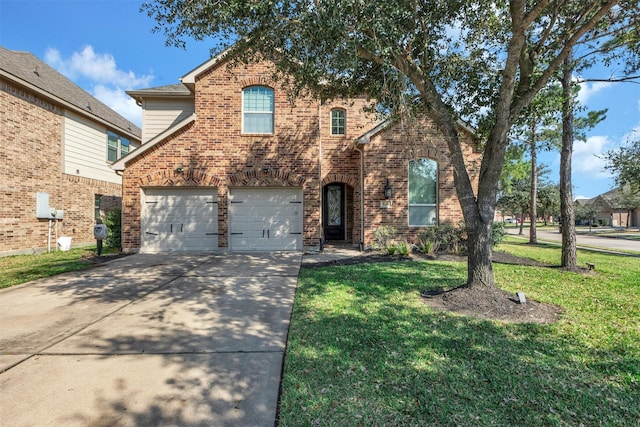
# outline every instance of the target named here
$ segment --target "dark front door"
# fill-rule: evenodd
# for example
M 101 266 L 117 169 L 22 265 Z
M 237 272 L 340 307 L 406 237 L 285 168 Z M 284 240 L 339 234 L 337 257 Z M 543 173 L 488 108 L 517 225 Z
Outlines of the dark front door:
M 325 240 L 345 240 L 344 188 L 344 184 L 335 183 L 325 186 L 324 191 L 324 204 L 323 208 L 324 216 L 324 230 Z

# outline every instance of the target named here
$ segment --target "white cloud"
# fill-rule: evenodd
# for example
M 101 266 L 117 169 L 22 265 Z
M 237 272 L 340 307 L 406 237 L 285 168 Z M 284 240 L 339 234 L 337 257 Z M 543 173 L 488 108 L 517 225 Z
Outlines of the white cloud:
M 580 90 L 578 93 L 578 102 L 583 105 L 586 105 L 589 100 L 595 95 L 599 92 L 613 85 L 613 82 L 585 82 L 580 84 Z
M 50 48 L 46 51 L 45 56 L 46 62 L 71 79 L 85 78 L 95 83 L 106 84 L 123 87 L 127 89 L 131 89 L 135 87 L 146 86 L 153 80 L 153 76 L 149 75 L 138 76 L 132 71 L 126 71 L 118 69 L 115 59 L 112 55 L 104 53 L 98 55 L 94 50 L 92 46 L 88 45 L 83 47 L 81 51 L 74 52 L 69 58 L 63 58 L 58 50 Z
M 604 169 L 605 163 L 604 159 L 599 157 L 608 150 L 614 148 L 614 145 L 607 136 L 592 136 L 587 138 L 586 143 L 579 141 L 574 142 L 574 148 L 572 160 L 572 167 L 574 172 L 588 175 L 594 179 L 610 178 L 611 174 Z
M 64 58 L 57 49 L 49 48 L 45 54 L 45 61 L 64 75 L 78 84 L 108 106 L 137 125 L 141 126 L 142 111 L 124 91 L 141 87 L 148 87 L 153 79 L 153 75 L 137 75 L 132 71 L 125 71 L 118 68 L 114 57 L 106 53 L 96 53 L 91 45 L 86 45 L 79 51 L 72 53 L 70 57 Z M 78 80 L 82 80 L 86 84 L 81 84 Z
M 110 88 L 103 85 L 94 86 L 93 95 L 108 106 L 140 127 L 142 120 L 142 109 L 136 104 L 135 100 L 127 95 L 124 90 L 118 87 L 116 88 Z

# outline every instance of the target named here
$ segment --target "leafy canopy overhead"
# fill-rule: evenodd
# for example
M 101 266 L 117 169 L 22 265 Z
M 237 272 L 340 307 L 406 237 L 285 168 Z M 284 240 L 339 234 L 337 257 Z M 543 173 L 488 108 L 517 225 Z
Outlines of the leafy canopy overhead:
M 295 94 L 308 89 L 322 99 L 365 93 L 377 101 L 387 113 L 409 112 L 418 115 L 429 115 L 446 140 L 454 173 L 454 183 L 469 235 L 469 284 L 493 285 L 490 238 L 497 198 L 499 180 L 504 161 L 511 126 L 538 93 L 556 74 L 574 48 L 581 43 L 591 50 L 612 52 L 621 47 L 624 33 L 637 42 L 637 33 L 629 30 L 637 26 L 639 12 L 636 0 L 383 0 L 284 0 L 276 1 L 242 0 L 155 0 L 143 4 L 142 9 L 157 21 L 156 31 L 164 31 L 169 45 L 184 46 L 188 36 L 200 40 L 214 36 L 218 41 L 213 53 L 225 52 L 230 61 L 248 62 L 265 57 L 275 63 L 279 79 Z M 482 161 L 476 190 L 467 169 L 457 124 L 460 117 L 473 124 L 484 141 Z
M 232 57 L 247 61 L 258 51 L 277 62 L 280 69 L 295 78 L 296 88 L 312 88 L 324 99 L 338 95 L 367 93 L 390 107 L 396 106 L 406 98 L 427 91 L 440 96 L 444 104 L 458 116 L 468 118 L 476 125 L 493 114 L 507 60 L 518 60 L 522 68 L 516 88 L 521 96 L 512 107 L 512 119 L 521 110 L 549 76 L 543 72 L 533 76 L 533 64 L 557 62 L 565 46 L 558 41 L 579 37 L 577 32 L 600 12 L 604 15 L 600 2 L 564 1 L 525 2 L 449 0 L 388 0 L 382 1 L 348 0 L 341 1 L 303 0 L 266 1 L 246 0 L 217 1 L 209 0 L 160 0 L 144 3 L 142 8 L 159 23 L 155 30 L 164 32 L 170 45 L 185 47 L 186 38 L 204 39 L 211 36 L 217 37 L 212 53 L 217 54 L 232 47 Z M 509 46 L 513 31 L 511 21 L 518 17 L 527 46 L 513 58 Z

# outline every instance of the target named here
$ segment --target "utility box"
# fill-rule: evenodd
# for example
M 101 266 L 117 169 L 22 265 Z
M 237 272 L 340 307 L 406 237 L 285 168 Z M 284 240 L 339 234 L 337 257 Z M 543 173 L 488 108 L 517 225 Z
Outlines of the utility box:
M 42 219 L 48 219 L 52 218 L 52 217 L 49 205 L 49 193 L 43 192 L 36 192 L 36 214 L 37 218 Z

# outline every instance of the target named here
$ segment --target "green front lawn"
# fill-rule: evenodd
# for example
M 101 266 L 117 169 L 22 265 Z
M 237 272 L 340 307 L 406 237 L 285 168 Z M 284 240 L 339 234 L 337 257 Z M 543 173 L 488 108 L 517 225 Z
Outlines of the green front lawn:
M 280 426 L 319 425 L 391 425 L 395 426 L 454 425 L 546 426 L 551 425 L 640 425 L 640 258 L 579 252 L 579 263 L 596 263 L 596 274 L 579 275 L 550 268 L 494 264 L 496 277 L 501 287 L 512 292 L 524 291 L 528 298 L 563 306 L 565 314 L 555 325 L 512 324 L 476 319 L 432 310 L 421 301 L 420 292 L 430 288 L 455 286 L 465 281 L 466 263 L 423 261 L 366 264 L 302 270 L 291 323 L 285 364 L 280 414 Z M 506 243 L 498 249 L 558 264 L 559 247 L 534 247 L 521 243 Z
M 47 253 L 32 255 L 21 255 L 5 257 L 0 257 L 0 288 L 3 288 L 23 283 L 37 279 L 52 276 L 69 271 L 81 270 L 89 267 L 93 263 L 88 259 L 95 255 L 96 247 L 85 247 L 83 248 L 76 248 L 65 252 L 61 251 L 55 251 Z

